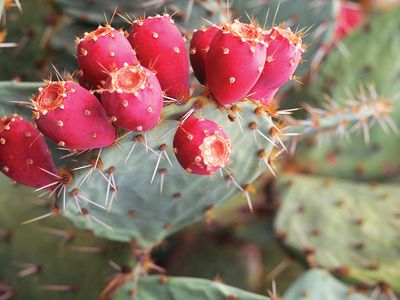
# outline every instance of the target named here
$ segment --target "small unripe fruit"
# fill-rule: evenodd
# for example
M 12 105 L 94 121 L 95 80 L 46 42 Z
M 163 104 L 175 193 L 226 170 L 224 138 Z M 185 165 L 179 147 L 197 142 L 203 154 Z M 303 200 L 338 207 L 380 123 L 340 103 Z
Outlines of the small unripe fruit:
M 232 148 L 231 143 L 227 135 L 221 127 L 216 123 L 210 120 L 200 119 L 194 116 L 192 116 L 177 128 L 173 143 L 174 152 L 180 165 L 188 172 L 200 175 L 208 175 L 214 173 L 228 164 Z

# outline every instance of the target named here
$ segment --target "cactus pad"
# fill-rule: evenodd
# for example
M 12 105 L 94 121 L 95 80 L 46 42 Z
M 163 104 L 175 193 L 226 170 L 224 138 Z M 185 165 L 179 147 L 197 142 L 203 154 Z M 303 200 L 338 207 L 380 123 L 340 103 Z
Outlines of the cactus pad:
M 356 111 L 370 108 L 372 103 L 380 102 L 384 106 L 375 107 L 367 124 L 363 125 L 362 121 L 344 128 L 344 133 L 351 136 L 351 140 L 339 137 L 332 138 L 332 134 L 340 131 L 333 128 L 313 141 L 314 147 L 306 145 L 297 152 L 296 160 L 301 166 L 310 167 L 315 174 L 332 175 L 345 178 L 353 178 L 365 180 L 379 180 L 388 179 L 392 180 L 400 174 L 400 164 L 394 160 L 400 149 L 399 137 L 393 133 L 399 133 L 400 117 L 399 92 L 400 88 L 398 77 L 400 70 L 400 62 L 397 58 L 400 45 L 399 24 L 400 26 L 399 10 L 393 11 L 376 17 L 372 22 L 345 39 L 344 43 L 348 50 L 348 56 L 343 56 L 338 50 L 331 55 L 321 70 L 312 92 L 315 98 L 322 102 L 324 94 L 328 94 L 332 102 L 337 107 L 329 112 L 330 116 L 343 115 L 344 102 L 356 104 L 360 108 Z M 351 120 L 352 115 L 342 120 L 341 125 Z M 380 108 L 386 108 L 390 110 L 383 113 Z M 370 45 L 367 52 L 364 45 Z M 368 100 L 363 102 L 358 99 L 364 99 Z M 353 131 L 358 128 L 357 132 Z
M 146 300 L 161 299 L 165 300 L 184 299 L 220 300 L 232 299 L 251 300 L 269 300 L 267 297 L 243 291 L 223 284 L 202 279 L 179 277 L 169 277 L 150 276 L 146 277 L 142 277 L 138 283 L 138 289 L 135 297 L 132 298 L 132 284 L 128 283 L 117 292 L 113 299 L 116 300 L 126 300 L 130 299 L 141 300 Z
M 68 189 L 65 214 L 77 225 L 84 228 L 94 230 L 97 235 L 115 240 L 124 241 L 136 240 L 142 247 L 148 247 L 159 242 L 168 235 L 195 221 L 202 219 L 209 210 L 227 200 L 238 193 L 242 193 L 244 199 L 250 196 L 251 190 L 250 184 L 267 168 L 259 156 L 259 151 L 263 149 L 268 154 L 273 146 L 267 139 L 274 140 L 269 134 L 270 124 L 264 116 L 255 114 L 256 105 L 249 103 L 240 104 L 241 118 L 229 119 L 227 111 L 217 109 L 214 104 L 206 103 L 205 107 L 195 112 L 196 116 L 211 119 L 222 126 L 232 142 L 231 163 L 225 169 L 210 177 L 196 176 L 181 169 L 172 152 L 173 132 L 178 124 L 172 117 L 180 107 L 170 106 L 164 110 L 163 120 L 158 127 L 147 134 L 146 142 L 143 135 L 132 135 L 119 141 L 115 147 L 104 149 L 101 154 L 101 172 L 93 171 L 90 180 L 84 180 L 89 171 L 88 169 L 76 172 L 74 183 Z M 80 214 L 76 199 L 86 206 L 88 204 L 89 211 L 103 220 L 109 225 L 105 227 L 96 225 Z M 107 203 L 108 208 L 114 199 L 113 207 L 109 213 L 100 207 Z M 59 207 L 65 206 L 62 193 L 58 200 Z M 111 184 L 103 178 L 112 176 L 116 184 Z M 89 159 L 96 160 L 97 151 Z M 236 114 L 231 111 L 229 115 Z
M 321 266 L 336 272 L 344 278 L 369 286 L 374 286 L 381 282 L 387 283 L 395 292 L 399 292 L 400 262 L 398 255 L 400 248 L 399 236 L 398 232 L 399 224 L 398 194 L 400 190 L 398 186 L 391 184 L 368 184 L 328 178 L 290 176 L 280 178 L 277 189 L 281 194 L 282 205 L 275 221 L 275 228 L 278 236 L 286 246 L 302 257 L 312 266 Z
M 107 277 L 113 273 L 113 268 L 107 262 L 111 260 L 120 265 L 127 265 L 131 256 L 129 245 L 97 239 L 91 234 L 76 230 L 71 224 L 64 219 L 57 217 L 45 220 L 40 223 L 21 225 L 23 221 L 48 213 L 48 199 L 40 199 L 34 196 L 31 189 L 13 185 L 5 176 L 0 175 L 1 194 L 0 199 L 0 284 L 0 298 L 9 299 L 6 294 L 14 295 L 13 299 L 29 299 L 33 300 L 46 299 L 93 299 L 101 290 Z
M 296 281 L 284 295 L 283 300 L 318 300 L 322 299 L 341 300 L 366 300 L 370 299 L 356 292 L 349 287 L 346 286 L 340 282 L 327 272 L 319 269 L 314 269 L 307 272 Z

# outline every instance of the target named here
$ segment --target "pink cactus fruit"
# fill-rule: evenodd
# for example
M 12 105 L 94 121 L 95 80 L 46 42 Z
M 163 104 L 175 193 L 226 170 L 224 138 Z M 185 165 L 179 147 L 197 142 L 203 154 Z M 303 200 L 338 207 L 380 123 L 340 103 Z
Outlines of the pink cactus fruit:
M 261 29 L 254 24 L 244 24 L 235 19 L 233 22 L 228 23 L 223 26 L 221 31 L 217 32 L 211 44 L 207 55 L 206 68 L 207 85 L 210 91 L 217 101 L 223 104 L 230 104 L 238 101 L 247 96 L 250 90 L 258 80 L 265 64 L 266 56 L 266 49 Z
M 295 34 L 289 28 L 281 27 L 274 27 L 265 34 L 265 40 L 268 45 L 267 52 L 267 57 L 263 71 L 257 82 L 252 88 L 249 93 L 250 94 L 249 98 L 259 101 L 267 106 L 272 101 L 279 88 L 289 81 L 294 73 L 300 61 L 303 52 L 303 48 L 300 34 Z
M 193 70 L 196 77 L 201 84 L 206 85 L 206 62 L 207 54 L 209 50 L 211 42 L 217 33 L 220 29 L 216 26 L 212 26 L 207 28 L 203 27 L 198 30 L 194 30 L 190 45 L 190 59 Z
M 109 25 L 104 26 L 100 26 L 95 30 L 89 33 L 86 33 L 82 39 L 77 39 L 77 57 L 79 65 L 81 69 L 81 75 L 80 82 L 84 83 L 85 87 L 94 89 L 102 86 L 108 78 L 108 73 L 116 68 L 121 67 L 126 63 L 133 64 L 137 62 L 136 56 L 129 42 L 125 36 L 124 33 L 115 29 Z
M 111 73 L 111 77 L 106 84 L 106 89 L 102 93 L 102 103 L 108 115 L 116 126 L 129 130 L 143 132 L 152 129 L 158 123 L 163 105 L 163 94 L 159 83 L 154 73 L 143 67 L 138 64 L 134 65 L 127 65 Z
M 213 174 L 221 168 L 226 166 L 229 160 L 231 152 L 231 142 L 220 125 L 212 121 L 191 116 L 191 117 L 178 127 L 173 142 L 174 152 L 180 165 L 188 172 L 200 175 L 206 175 Z
M 40 131 L 60 146 L 73 150 L 79 150 L 105 147 L 111 145 L 115 140 L 116 136 L 114 128 L 107 118 L 105 111 L 96 97 L 73 81 L 60 81 L 58 82 L 48 82 L 47 86 L 39 89 L 39 94 L 33 98 L 34 108 L 34 116 L 37 124 Z
M 128 38 L 137 55 L 140 62 L 143 66 L 155 72 L 158 79 L 163 90 L 167 95 L 176 99 L 185 99 L 189 94 L 189 60 L 186 49 L 185 42 L 179 30 L 174 23 L 173 19 L 168 15 L 161 16 L 157 16 L 144 19 L 135 20 Z
M 17 115 L 13 115 L 9 117 L 4 117 L 0 119 L 0 167 L 2 172 L 16 182 L 22 184 L 35 188 L 39 188 L 47 186 L 57 180 L 56 176 L 57 172 L 48 147 L 41 133 L 30 123 Z M 49 189 L 54 188 L 56 185 L 50 185 Z
M 340 9 L 339 14 L 337 20 L 335 32 L 335 36 L 337 40 L 341 40 L 346 36 L 352 31 L 363 23 L 364 19 L 364 13 L 361 4 L 353 2 L 347 1 L 340 1 Z

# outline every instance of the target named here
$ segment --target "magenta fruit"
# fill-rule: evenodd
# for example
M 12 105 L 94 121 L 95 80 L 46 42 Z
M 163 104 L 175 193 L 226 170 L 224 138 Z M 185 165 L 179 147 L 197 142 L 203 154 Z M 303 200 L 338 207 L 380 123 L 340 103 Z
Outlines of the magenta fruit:
M 247 96 L 259 77 L 263 70 L 266 58 L 266 47 L 264 43 L 264 37 L 262 34 L 261 29 L 252 24 L 244 24 L 236 20 L 224 25 L 221 31 L 216 34 L 211 44 L 207 55 L 206 68 L 207 85 L 210 91 L 217 101 L 223 104 L 231 104 L 240 100 Z
M 108 115 L 116 126 L 129 130 L 142 132 L 152 129 L 158 123 L 163 105 L 163 94 L 159 83 L 154 73 L 143 67 L 138 64 L 136 65 L 127 65 L 110 73 L 111 77 L 106 84 L 106 89 L 102 94 L 102 103 Z
M 209 50 L 211 42 L 217 33 L 220 29 L 216 26 L 212 26 L 207 28 L 203 27 L 198 30 L 194 31 L 190 44 L 190 59 L 193 70 L 196 77 L 202 85 L 206 85 L 206 64 L 207 54 Z
M 272 101 L 279 88 L 290 80 L 298 65 L 303 51 L 301 37 L 292 32 L 289 28 L 279 27 L 275 27 L 265 34 L 265 40 L 268 45 L 267 52 L 267 57 L 263 71 L 259 79 L 249 92 L 249 98 L 259 101 L 267 106 Z
M 162 16 L 158 15 L 155 17 L 149 17 L 145 19 L 140 19 L 133 22 L 132 28 L 128 38 L 131 44 L 134 49 L 141 64 L 155 73 L 163 90 L 167 95 L 176 99 L 186 98 L 189 94 L 189 60 L 186 49 L 185 42 L 179 30 L 170 16 L 166 15 Z
M 173 143 L 174 152 L 180 165 L 187 171 L 194 174 L 203 175 L 213 174 L 221 168 L 225 167 L 229 161 L 231 150 L 231 143 L 221 126 L 210 120 L 202 119 L 192 116 L 177 128 Z
M 34 107 L 34 114 L 39 130 L 61 147 L 73 150 L 80 150 L 104 147 L 111 145 L 115 140 L 116 136 L 114 128 L 107 118 L 106 113 L 97 98 L 88 91 L 72 81 L 61 81 L 57 82 L 50 82 L 43 88 L 39 88 L 39 94 L 33 99 Z
M 346 36 L 352 31 L 363 23 L 364 19 L 364 13 L 360 4 L 358 3 L 347 1 L 340 1 L 340 9 L 338 17 L 336 24 L 335 33 L 335 38 L 338 40 L 342 39 Z
M 123 32 L 118 31 L 109 25 L 105 26 L 100 26 L 95 30 L 89 33 L 85 33 L 83 38 L 77 40 L 77 59 L 82 72 L 80 80 L 84 87 L 93 89 L 101 87 L 108 78 L 108 73 L 119 67 L 123 67 L 124 63 L 133 64 L 137 62 L 137 59 L 133 50 Z
M 52 183 L 56 181 L 57 172 L 48 147 L 43 137 L 37 129 L 30 123 L 17 115 L 13 115 L 9 117 L 4 117 L 0 119 L 0 167 L 2 172 L 16 182 L 22 184 L 36 188 L 47 187 L 51 189 L 55 187 Z

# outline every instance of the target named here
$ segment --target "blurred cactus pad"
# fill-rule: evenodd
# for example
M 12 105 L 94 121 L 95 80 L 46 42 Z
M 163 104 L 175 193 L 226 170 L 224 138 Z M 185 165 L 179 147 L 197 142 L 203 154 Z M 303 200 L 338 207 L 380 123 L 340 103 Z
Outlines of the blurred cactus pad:
M 400 165 L 397 155 L 400 149 L 400 1 L 279 0 L 159 0 L 0 0 L 0 300 L 52 299 L 227 300 L 397 300 L 400 296 Z M 16 179 L 29 175 L 29 169 L 36 166 L 30 155 L 51 165 L 53 171 L 41 169 L 51 181 L 39 188 L 24 186 Z M 157 124 L 148 130 L 142 126 L 122 127 L 119 122 L 128 110 L 133 123 L 151 114 Z M 67 148 L 64 138 L 74 138 L 65 133 L 73 126 L 81 140 L 97 147 Z M 39 132 L 33 143 L 44 145 L 38 153 L 31 153 L 35 148 L 16 146 L 11 150 L 9 140 L 15 133 L 15 143 L 32 138 L 32 132 Z M 16 114 L 33 124 L 32 131 L 23 132 L 15 126 Z M 261 81 L 266 85 L 259 89 L 273 91 L 273 99 L 251 92 Z M 104 131 L 109 130 L 107 145 L 95 146 Z M 93 61 L 82 64 L 82 57 L 88 56 L 88 48 Z M 271 74 L 281 74 L 282 78 L 264 81 Z M 190 42 L 195 32 L 200 33 L 194 47 Z M 114 46 L 115 34 L 124 44 Z M 121 52 L 130 62 L 118 60 Z M 202 84 L 195 78 L 202 71 Z M 36 187 L 34 177 L 27 182 Z M 281 83 L 277 88 L 272 81 Z

